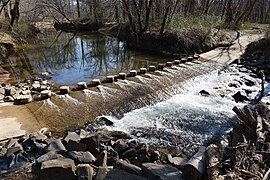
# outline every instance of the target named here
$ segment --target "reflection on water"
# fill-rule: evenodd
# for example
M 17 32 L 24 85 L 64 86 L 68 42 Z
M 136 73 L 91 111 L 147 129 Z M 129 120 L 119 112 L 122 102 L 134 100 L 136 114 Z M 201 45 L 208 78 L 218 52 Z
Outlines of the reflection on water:
M 27 46 L 20 47 L 18 51 L 7 60 L 7 65 L 5 66 L 14 76 L 17 81 L 30 77 L 36 73 L 44 71 L 53 72 L 53 81 L 57 84 L 74 84 L 80 81 L 84 81 L 88 82 L 92 79 L 97 78 L 104 78 L 105 75 L 118 73 L 123 71 L 126 72 L 129 70 L 151 65 L 155 65 L 159 62 L 165 62 L 166 59 L 127 50 L 125 44 L 117 39 L 99 34 L 98 33 L 84 34 L 58 33 L 58 35 L 54 32 L 47 32 L 45 36 L 39 38 L 31 41 Z

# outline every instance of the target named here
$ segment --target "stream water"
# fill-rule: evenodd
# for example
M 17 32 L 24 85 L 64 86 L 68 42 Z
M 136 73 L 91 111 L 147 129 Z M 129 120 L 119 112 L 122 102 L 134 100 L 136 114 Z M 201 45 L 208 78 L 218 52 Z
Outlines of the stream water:
M 157 65 L 158 62 L 166 62 L 166 58 L 128 50 L 123 42 L 119 41 L 115 38 L 109 37 L 98 33 L 84 34 L 60 33 L 58 34 L 54 31 L 49 31 L 37 38 L 29 40 L 27 45 L 19 46 L 16 52 L 10 56 L 3 65 L 14 76 L 16 81 L 22 81 L 44 71 L 52 73 L 52 79 L 55 84 L 64 84 L 68 85 L 75 84 L 81 81 L 89 82 L 95 78 L 99 78 L 103 79 L 107 75 L 112 75 L 121 72 L 127 72 L 128 70 L 135 69 L 151 65 Z
M 69 95 L 57 95 L 43 102 L 31 103 L 28 107 L 38 119 L 52 129 L 74 127 L 93 119 L 97 116 L 103 115 L 114 122 L 113 126 L 104 127 L 110 130 L 124 131 L 133 135 L 142 141 L 146 141 L 160 146 L 171 147 L 181 150 L 185 149 L 188 154 L 200 145 L 221 137 L 237 122 L 232 110 L 233 106 L 243 106 L 242 102 L 237 104 L 232 96 L 239 91 L 246 93 L 251 100 L 257 95 L 260 88 L 260 80 L 251 77 L 246 73 L 240 72 L 236 66 L 223 67 L 223 65 L 210 60 L 204 61 L 199 61 L 161 70 L 114 83 L 102 85 L 79 92 L 73 92 Z M 97 78 L 103 79 L 105 75 L 118 73 L 149 66 L 168 61 L 168 59 L 142 53 L 127 50 L 123 42 L 98 34 L 79 35 L 67 34 L 60 34 L 58 38 L 52 38 L 41 40 L 22 48 L 9 59 L 6 66 L 18 81 L 44 71 L 52 72 L 52 80 L 57 84 L 75 84 L 80 81 L 88 82 L 92 79 Z M 199 92 L 204 90 L 210 94 L 205 96 Z M 254 85 L 247 85 L 246 81 L 252 81 Z

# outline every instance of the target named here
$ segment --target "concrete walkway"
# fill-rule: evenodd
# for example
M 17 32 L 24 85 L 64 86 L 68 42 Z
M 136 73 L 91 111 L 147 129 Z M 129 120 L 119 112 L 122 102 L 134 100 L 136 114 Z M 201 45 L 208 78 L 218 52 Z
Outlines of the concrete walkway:
M 250 43 L 257 40 L 261 39 L 264 36 L 261 34 L 251 34 L 247 35 L 242 35 L 236 40 L 232 46 L 226 47 L 220 47 L 208 52 L 201 54 L 200 56 L 205 59 L 213 60 L 219 62 L 223 64 L 227 64 L 240 57 L 245 51 L 246 46 Z

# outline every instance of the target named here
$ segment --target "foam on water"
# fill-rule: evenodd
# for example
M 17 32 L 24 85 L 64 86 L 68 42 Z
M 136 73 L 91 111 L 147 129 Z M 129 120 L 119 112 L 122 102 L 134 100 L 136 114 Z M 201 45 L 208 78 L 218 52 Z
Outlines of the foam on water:
M 82 104 L 82 102 L 81 102 L 67 94 L 65 95 L 58 95 L 57 97 L 61 98 L 59 99 L 64 99 L 65 101 L 65 102 L 74 104 L 79 105 L 77 104 Z
M 153 142 L 159 141 L 159 143 L 165 141 L 172 144 L 163 137 L 157 137 L 162 133 L 167 133 L 180 135 L 183 140 L 182 146 L 187 142 L 195 144 L 201 144 L 215 136 L 220 136 L 226 133 L 233 125 L 236 121 L 232 108 L 235 106 L 243 106 L 244 104 L 235 102 L 235 100 L 231 96 L 244 88 L 253 92 L 249 95 L 251 99 L 255 97 L 260 87 L 258 79 L 253 79 L 245 74 L 240 72 L 235 67 L 230 67 L 222 71 L 214 71 L 206 75 L 202 75 L 187 81 L 182 85 L 176 86 L 175 90 L 178 94 L 173 96 L 167 100 L 153 105 L 134 110 L 125 114 L 122 119 L 117 119 L 114 117 L 107 117 L 114 122 L 114 127 L 108 127 L 109 130 L 118 130 L 137 135 L 136 132 L 147 133 L 153 133 L 146 137 L 147 139 Z M 250 87 L 243 84 L 240 88 L 229 87 L 230 82 L 243 82 L 244 78 L 249 79 L 255 82 L 255 86 Z M 210 93 L 210 96 L 203 96 L 199 93 L 202 89 Z M 221 97 L 220 92 L 225 93 L 225 97 Z

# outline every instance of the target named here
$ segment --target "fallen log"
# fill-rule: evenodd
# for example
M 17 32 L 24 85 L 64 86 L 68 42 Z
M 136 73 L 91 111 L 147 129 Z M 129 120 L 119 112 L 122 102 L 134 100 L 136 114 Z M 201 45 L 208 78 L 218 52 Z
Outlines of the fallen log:
M 187 163 L 184 167 L 182 171 L 186 179 L 199 180 L 201 179 L 203 174 L 204 174 L 205 170 L 205 154 L 206 148 L 203 146 L 201 146 L 198 151 Z

